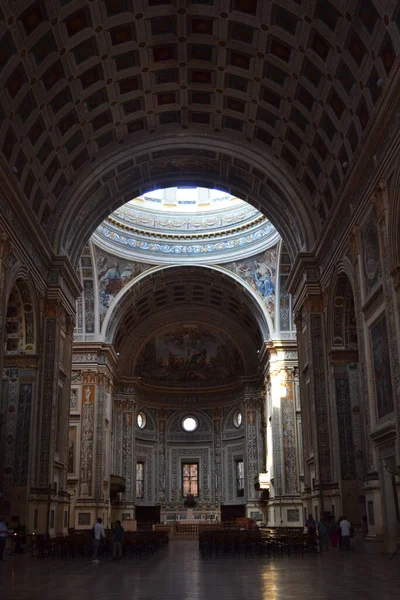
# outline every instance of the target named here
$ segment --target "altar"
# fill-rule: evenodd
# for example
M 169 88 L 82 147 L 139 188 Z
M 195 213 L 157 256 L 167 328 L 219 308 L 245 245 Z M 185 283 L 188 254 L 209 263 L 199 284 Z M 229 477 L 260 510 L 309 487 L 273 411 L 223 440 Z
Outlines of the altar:
M 198 507 L 190 508 L 180 507 L 168 508 L 162 508 L 160 514 L 160 524 L 166 524 L 178 523 L 187 524 L 192 524 L 219 523 L 221 518 L 220 507 L 218 506 L 213 506 L 209 508 Z

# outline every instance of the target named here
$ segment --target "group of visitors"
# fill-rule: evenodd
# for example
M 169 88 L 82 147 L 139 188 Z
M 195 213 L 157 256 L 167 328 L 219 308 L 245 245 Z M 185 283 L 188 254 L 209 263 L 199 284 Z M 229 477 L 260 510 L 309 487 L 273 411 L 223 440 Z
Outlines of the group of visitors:
M 345 516 L 343 516 L 336 520 L 332 517 L 328 519 L 322 518 L 316 522 L 311 514 L 309 515 L 306 524 L 308 538 L 311 540 L 316 541 L 318 536 L 321 551 L 330 549 L 330 547 L 335 548 L 339 547 L 340 550 L 350 550 L 350 540 L 352 533 L 352 526 Z
M 95 524 L 92 529 L 92 533 L 94 545 L 94 549 L 92 559 L 93 563 L 99 563 L 98 555 L 99 549 L 102 543 L 105 543 L 106 537 L 104 526 L 102 524 L 102 519 L 98 518 Z M 114 531 L 112 540 L 113 544 L 113 560 L 117 560 L 122 558 L 122 547 L 124 535 L 124 528 L 122 527 L 121 522 L 117 519 Z

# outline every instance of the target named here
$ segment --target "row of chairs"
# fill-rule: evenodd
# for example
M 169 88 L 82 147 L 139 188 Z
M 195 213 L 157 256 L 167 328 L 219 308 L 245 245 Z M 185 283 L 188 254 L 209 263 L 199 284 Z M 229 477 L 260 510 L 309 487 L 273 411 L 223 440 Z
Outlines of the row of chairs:
M 208 557 L 240 557 L 238 556 L 250 557 L 259 556 L 280 557 L 292 555 L 310 555 L 319 552 L 319 547 L 317 543 L 303 535 L 265 535 L 259 531 L 222 530 L 218 532 L 214 531 L 204 531 L 199 534 L 199 549 L 203 558 Z
M 65 559 L 76 559 L 89 558 L 93 552 L 93 540 L 90 534 L 77 533 L 72 535 L 49 538 L 37 536 L 36 545 L 33 555 L 39 559 L 50 559 L 54 560 Z M 130 558 L 137 556 L 150 556 L 156 554 L 168 544 L 168 535 L 163 532 L 127 532 L 124 537 L 123 551 L 126 556 Z M 107 537 L 104 543 L 100 545 L 98 556 L 101 558 L 106 559 L 112 554 L 112 532 Z

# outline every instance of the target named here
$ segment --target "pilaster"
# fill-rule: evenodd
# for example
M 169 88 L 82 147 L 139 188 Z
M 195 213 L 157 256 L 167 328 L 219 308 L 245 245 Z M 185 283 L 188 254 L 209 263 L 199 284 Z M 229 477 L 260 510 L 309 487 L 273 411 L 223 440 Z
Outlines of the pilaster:
M 133 435 L 129 433 L 129 428 L 133 428 L 134 416 L 122 418 L 124 411 L 118 411 L 119 405 L 114 399 L 114 380 L 117 357 L 112 346 L 101 343 L 86 344 L 82 343 L 74 343 L 72 355 L 71 399 L 69 416 L 68 469 L 68 490 L 73 498 L 73 510 L 71 526 L 80 529 L 89 527 L 98 516 L 102 517 L 106 525 L 111 523 L 110 502 L 111 475 L 122 475 L 126 466 L 121 463 L 124 453 L 123 442 L 127 450 L 132 446 Z M 117 439 L 119 443 L 118 454 L 121 460 L 120 471 L 114 473 Z M 125 492 L 130 496 L 132 492 L 132 466 L 128 476 L 128 489 L 125 485 Z M 112 430 L 114 431 L 113 445 L 114 449 L 114 466 L 111 454 Z M 129 400 L 127 413 L 134 411 L 134 405 Z M 113 409 L 115 405 L 114 420 L 113 425 Z
M 298 381 L 298 363 L 297 346 L 295 340 L 275 340 L 266 343 L 267 352 L 264 361 L 264 369 L 267 379 L 267 398 L 266 402 L 267 434 L 268 445 L 267 452 L 267 469 L 270 480 L 270 489 L 268 507 L 268 522 L 272 525 L 299 526 L 303 523 L 301 493 L 303 482 L 303 456 L 301 426 L 300 395 Z

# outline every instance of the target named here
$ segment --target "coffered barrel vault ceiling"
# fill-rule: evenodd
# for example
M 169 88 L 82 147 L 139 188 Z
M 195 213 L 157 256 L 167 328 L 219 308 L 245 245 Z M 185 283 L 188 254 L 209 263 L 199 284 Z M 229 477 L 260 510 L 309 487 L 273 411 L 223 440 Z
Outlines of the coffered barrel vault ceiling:
M 2 153 L 32 208 L 50 238 L 58 236 L 54 222 L 63 223 L 63 210 L 77 216 L 76 207 L 67 206 L 72 192 L 103 157 L 123 153 L 128 146 L 159 135 L 219 136 L 254 149 L 282 166 L 302 202 L 304 214 L 313 222 L 314 231 L 303 237 L 314 238 L 332 206 L 386 84 L 400 46 L 400 7 L 397 0 L 274 0 L 92 0 L 38 0 L 34 2 L 0 0 L 0 133 Z M 127 200 L 118 184 L 119 171 L 130 170 L 132 189 L 139 195 L 156 177 L 137 161 L 111 171 L 91 191 L 108 186 L 107 198 L 100 199 L 91 229 L 109 212 Z M 232 165 L 236 176 L 250 174 L 251 164 Z M 66 251 L 79 255 L 72 240 Z M 182 158 L 180 171 L 172 173 L 178 179 L 185 170 Z M 264 173 L 252 172 L 253 176 L 266 180 Z

